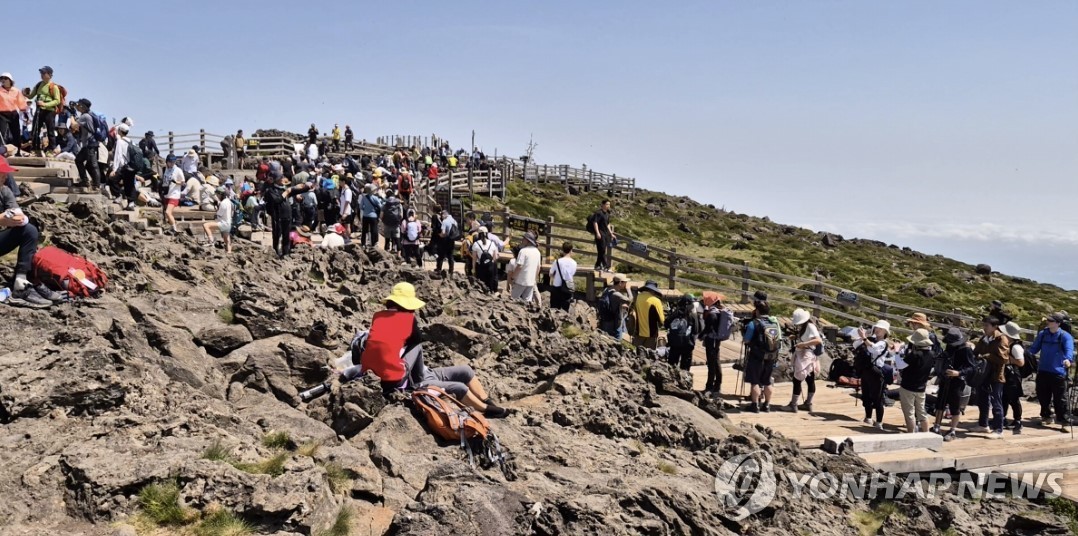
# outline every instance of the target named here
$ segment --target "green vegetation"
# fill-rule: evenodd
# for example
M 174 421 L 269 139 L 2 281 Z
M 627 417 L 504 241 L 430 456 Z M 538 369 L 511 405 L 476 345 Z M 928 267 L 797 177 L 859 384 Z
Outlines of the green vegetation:
M 1065 519 L 1069 530 L 1073 534 L 1078 534 L 1078 506 L 1072 501 L 1062 497 L 1055 497 L 1047 499 L 1046 503 L 1051 509 L 1053 513 Z
M 309 272 L 309 276 L 312 281 L 313 282 L 320 285 L 324 285 L 326 282 L 324 273 L 316 269 L 311 269 Z
M 300 445 L 296 450 L 296 454 L 307 457 L 312 457 L 316 456 L 323 442 L 317 440 L 313 440 Z
M 853 513 L 853 525 L 859 532 L 863 536 L 868 536 L 878 534 L 886 521 L 892 516 L 898 514 L 898 508 L 893 502 L 882 502 L 874 510 L 858 511 Z
M 289 433 L 284 431 L 276 431 L 268 434 L 263 438 L 262 443 L 264 447 L 275 449 L 287 449 L 293 444 Z
M 345 494 L 351 487 L 352 477 L 352 473 L 338 464 L 330 461 L 329 463 L 319 464 L 326 473 L 327 480 L 332 491 L 336 494 Z
M 231 305 L 220 308 L 217 312 L 219 318 L 223 323 L 228 324 L 233 324 L 235 320 Z
M 229 462 L 233 460 L 231 450 L 223 445 L 220 440 L 217 440 L 205 449 L 200 458 L 212 461 L 220 461 Z
M 658 469 L 662 472 L 669 475 L 675 475 L 679 472 L 677 468 L 674 464 L 664 461 L 660 461 L 658 464 Z
M 180 493 L 179 486 L 175 483 L 154 483 L 145 487 L 139 492 L 138 500 L 142 515 L 152 524 L 160 526 L 180 526 L 188 524 L 196 517 L 197 513 L 180 505 Z
M 957 310 L 975 318 L 991 300 L 1000 299 L 1023 326 L 1033 326 L 1047 313 L 1062 310 L 1078 313 L 1078 292 L 1069 292 L 1056 286 L 1001 274 L 978 275 L 974 266 L 939 256 L 927 255 L 881 243 L 847 239 L 826 248 L 823 235 L 812 231 L 778 224 L 766 219 L 722 211 L 685 198 L 641 190 L 634 200 L 614 199 L 613 222 L 616 231 L 651 245 L 697 258 L 740 265 L 744 261 L 757 268 L 811 279 L 818 272 L 826 283 L 865 295 L 893 302 L 947 312 Z M 500 211 L 507 206 L 515 213 L 538 219 L 555 218 L 557 222 L 580 227 L 605 196 L 595 193 L 570 196 L 560 186 L 527 184 L 518 181 L 509 184 L 506 204 L 487 198 L 477 198 L 474 210 Z M 740 276 L 739 270 L 723 270 L 698 263 L 695 267 L 713 275 L 687 274 L 681 276 L 739 290 L 741 285 L 721 276 Z M 640 275 L 663 283 L 665 258 L 653 252 L 650 259 L 639 263 L 658 269 L 659 274 Z M 576 237 L 575 242 L 588 243 L 584 229 L 557 229 L 556 234 Z M 759 276 L 763 282 L 811 290 L 812 285 L 802 285 L 782 279 Z M 584 266 L 590 262 L 591 247 L 578 248 Z M 639 270 L 621 262 L 615 269 L 628 274 Z M 773 289 L 765 289 L 774 296 L 790 298 L 794 295 Z M 928 298 L 926 288 L 933 284 L 941 292 Z M 788 314 L 793 307 L 775 303 L 778 312 Z M 683 223 L 692 233 L 678 229 Z M 799 301 L 809 301 L 806 296 L 798 295 Z M 825 290 L 832 297 L 837 292 Z
M 230 511 L 218 507 L 209 509 L 200 523 L 194 527 L 193 533 L 197 536 L 243 536 L 255 533 L 253 527 Z
M 579 327 L 575 325 L 571 324 L 565 324 L 561 327 L 560 332 L 565 338 L 570 339 L 574 339 L 583 336 L 584 334 L 583 330 Z
M 203 514 L 194 509 L 183 507 L 180 503 L 180 490 L 178 484 L 173 483 L 153 483 L 139 491 L 138 500 L 140 511 L 134 521 L 142 533 L 158 533 L 158 529 L 164 527 L 179 529 L 177 533 L 198 536 L 243 536 L 255 533 L 253 527 L 230 511 L 215 505 L 209 506 Z
M 352 533 L 351 526 L 353 515 L 352 511 L 345 505 L 339 511 L 333 524 L 326 530 L 318 533 L 319 536 L 348 536 Z
M 500 355 L 507 345 L 499 341 L 495 341 L 491 346 L 491 351 L 496 355 Z
M 257 462 L 241 462 L 233 463 L 233 466 L 242 471 L 254 474 L 264 474 L 272 476 L 279 476 L 284 473 L 284 465 L 290 456 L 290 452 L 282 451 L 271 457 Z

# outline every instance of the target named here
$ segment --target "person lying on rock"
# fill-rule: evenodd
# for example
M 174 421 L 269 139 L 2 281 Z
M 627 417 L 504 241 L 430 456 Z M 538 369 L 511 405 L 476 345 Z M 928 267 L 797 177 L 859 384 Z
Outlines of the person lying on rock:
M 386 309 L 374 315 L 365 345 L 352 351 L 362 351 L 358 360 L 360 364 L 341 371 L 342 381 L 351 381 L 370 371 L 380 378 L 384 394 L 397 389 L 412 389 L 430 386 L 440 387 L 463 404 L 482 412 L 488 418 L 504 418 L 513 412 L 495 405 L 477 378 L 473 369 L 468 366 L 455 366 L 430 369 L 424 363 L 422 355 L 422 338 L 415 312 L 426 304 L 417 298 L 414 286 L 409 283 L 399 283 L 393 287 L 390 295 L 384 299 Z M 358 361 L 353 354 L 352 363 Z

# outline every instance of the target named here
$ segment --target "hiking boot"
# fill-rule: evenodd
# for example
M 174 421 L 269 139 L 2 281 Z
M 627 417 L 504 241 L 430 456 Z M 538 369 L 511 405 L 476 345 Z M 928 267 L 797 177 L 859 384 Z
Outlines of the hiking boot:
M 792 403 L 789 404 L 784 406 L 780 406 L 778 409 L 781 411 L 787 412 L 798 413 L 798 406 Z
M 1054 419 L 1051 417 L 1042 417 L 1041 421 L 1041 425 L 1044 426 L 1052 426 L 1054 423 Z
M 43 284 L 39 284 L 32 289 L 41 297 L 53 303 L 60 303 L 68 300 L 69 296 L 66 292 L 64 293 L 54 291 Z
M 953 429 L 943 437 L 943 441 L 948 442 L 955 440 L 957 438 L 956 433 Z
M 41 296 L 32 287 L 28 286 L 21 290 L 13 290 L 8 303 L 14 306 L 38 309 L 44 309 L 52 306 L 53 302 Z
M 493 405 L 489 405 L 483 413 L 485 417 L 490 418 L 497 418 L 499 419 L 507 417 L 514 412 L 507 408 L 503 408 Z
M 862 422 L 867 425 L 871 425 L 870 426 L 874 424 L 874 420 L 870 418 L 865 418 Z
M 744 411 L 754 413 L 759 413 L 759 406 L 755 403 L 750 403 L 743 408 Z
M 1015 435 L 1021 435 L 1023 427 L 1023 425 L 1019 422 L 1020 423 L 1016 423 L 1012 430 L 1012 434 Z
M 761 413 L 769 413 L 770 411 L 770 407 L 769 403 L 765 402 L 761 403 L 759 408 Z

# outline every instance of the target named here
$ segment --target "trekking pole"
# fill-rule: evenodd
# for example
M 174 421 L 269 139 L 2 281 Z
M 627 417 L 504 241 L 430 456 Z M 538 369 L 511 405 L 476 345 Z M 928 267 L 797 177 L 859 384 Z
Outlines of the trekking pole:
M 741 340 L 739 356 L 737 363 L 735 379 L 735 385 L 737 396 L 743 396 L 743 385 L 741 381 L 742 371 L 744 367 L 744 341 Z

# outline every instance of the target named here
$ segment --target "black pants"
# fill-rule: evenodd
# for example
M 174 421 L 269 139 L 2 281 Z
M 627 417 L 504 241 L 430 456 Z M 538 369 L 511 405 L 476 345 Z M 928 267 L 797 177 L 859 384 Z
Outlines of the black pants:
M 1066 391 L 1066 382 L 1065 377 L 1048 372 L 1038 372 L 1036 379 L 1036 393 L 1041 406 L 1040 416 L 1043 418 L 1048 418 L 1052 416 L 1053 405 L 1057 420 L 1065 420 L 1067 416 L 1066 411 L 1066 403 L 1065 399 Z
M 595 266 L 595 270 L 608 270 L 611 266 L 609 256 L 609 251 L 611 240 L 609 236 L 603 236 L 603 238 L 595 240 L 597 258 Z
M 407 263 L 414 259 L 414 263 L 416 267 L 422 267 L 422 255 L 418 244 L 406 244 L 402 246 L 402 250 L 404 261 Z
M 706 357 L 706 361 L 708 373 L 705 391 L 712 392 L 717 392 L 721 390 L 722 374 L 719 358 L 720 354 L 721 342 L 714 339 L 706 339 L 704 342 Z
M 477 267 L 476 272 L 476 278 L 487 287 L 490 292 L 496 292 L 498 288 L 498 273 L 496 264 L 492 263 L 490 265 Z
M 21 132 L 19 118 L 19 112 L 15 111 L 9 112 L 0 112 L 0 137 L 2 137 L 4 144 L 10 144 L 21 148 Z M 6 155 L 9 157 L 15 156 L 13 155 Z
M 362 219 L 361 244 L 373 248 L 377 246 L 378 238 L 378 217 L 363 217 Z
M 668 348 L 668 354 L 667 358 L 670 365 L 680 368 L 687 371 L 690 370 L 694 346 L 680 346 L 678 347 L 672 346 Z
M 31 133 L 32 148 L 36 150 L 41 149 L 40 140 L 40 130 L 43 125 L 46 130 L 48 142 L 46 150 L 52 150 L 55 148 L 56 140 L 55 121 L 56 115 L 55 111 L 45 110 L 38 110 L 34 117 L 33 127 Z
M 89 175 L 90 185 L 95 188 L 100 187 L 101 179 L 99 166 L 98 168 L 99 149 L 97 145 L 83 147 L 76 156 L 75 162 L 79 175 L 79 182 L 85 185 L 87 182 L 87 175 Z
M 124 198 L 132 202 L 137 201 L 138 194 L 136 184 L 137 186 L 137 177 L 134 171 L 122 168 L 117 172 L 122 188 Z
M 989 381 L 978 388 L 977 396 L 979 412 L 978 425 L 983 426 L 987 426 L 994 432 L 1001 432 L 1003 428 L 1003 384 L 997 382 Z M 989 409 L 991 409 L 991 420 L 989 420 Z
M 1023 417 L 1022 401 L 1023 395 L 1020 380 L 1018 384 L 1005 384 L 1003 388 L 1003 416 L 1005 421 L 1009 410 L 1011 410 L 1014 422 L 1019 423 Z
M 30 274 L 33 257 L 37 253 L 38 229 L 32 224 L 28 222 L 25 226 L 8 228 L 0 231 L 0 256 L 5 255 L 18 248 L 17 260 L 14 273 L 26 275 Z
M 353 139 L 351 138 L 346 137 L 345 140 L 344 144 L 345 148 L 346 151 L 351 150 L 353 150 L 354 146 L 353 143 Z
M 807 392 L 810 394 L 814 394 L 816 390 L 815 379 L 816 379 L 815 372 L 813 372 L 806 377 L 804 381 L 807 385 Z M 799 396 L 802 394 L 802 381 L 795 379 L 793 381 L 793 396 Z
M 573 296 L 573 292 L 563 287 L 555 287 L 551 289 L 550 303 L 550 307 L 554 309 L 560 309 L 566 311 L 568 311 L 572 302 Z
M 874 409 L 876 422 L 882 422 L 884 413 L 883 396 L 884 384 L 882 376 L 874 374 L 870 372 L 863 375 L 861 379 L 862 403 L 864 407 L 865 414 L 865 418 L 871 418 Z
M 448 269 L 449 273 L 453 273 L 455 268 L 454 247 L 454 241 L 448 238 L 439 238 L 437 244 L 437 254 L 436 271 L 442 271 L 443 261 L 448 261 Z
M 290 237 L 291 227 L 291 217 L 285 217 L 281 218 L 279 217 L 272 220 L 272 245 L 275 252 L 280 256 L 286 256 L 290 254 L 291 250 L 291 241 Z

